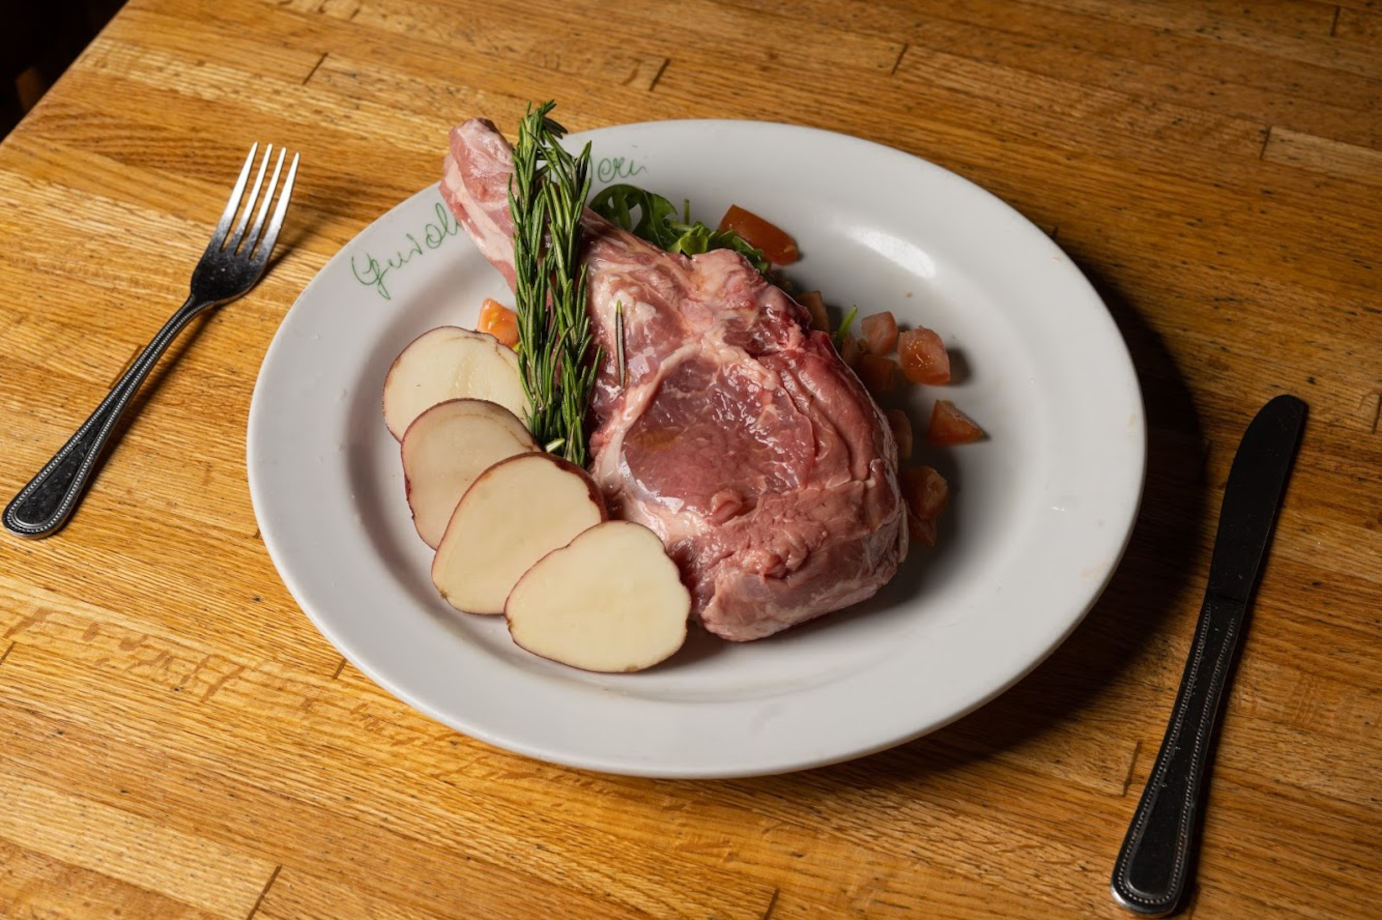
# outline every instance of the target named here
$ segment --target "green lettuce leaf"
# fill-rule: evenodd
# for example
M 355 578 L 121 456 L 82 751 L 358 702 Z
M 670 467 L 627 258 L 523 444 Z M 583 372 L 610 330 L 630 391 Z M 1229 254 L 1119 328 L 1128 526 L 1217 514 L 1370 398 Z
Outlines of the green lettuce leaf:
M 689 213 L 679 214 L 675 205 L 664 197 L 629 184 L 616 184 L 603 189 L 590 200 L 589 207 L 613 223 L 666 251 L 690 256 L 716 249 L 732 249 L 747 258 L 761 274 L 767 275 L 770 264 L 761 252 L 733 231 L 714 230 L 700 221 L 690 222 Z

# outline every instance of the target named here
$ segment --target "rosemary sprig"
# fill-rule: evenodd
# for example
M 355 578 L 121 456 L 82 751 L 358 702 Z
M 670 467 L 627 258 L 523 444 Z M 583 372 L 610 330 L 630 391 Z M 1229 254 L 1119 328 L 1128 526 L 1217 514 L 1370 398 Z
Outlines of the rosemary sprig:
M 580 261 L 581 218 L 590 189 L 590 144 L 574 157 L 559 142 L 567 131 L 548 116 L 555 104 L 551 100 L 535 108 L 530 106 L 521 124 L 514 154 L 514 170 L 508 190 L 508 202 L 514 225 L 515 296 L 519 330 L 519 363 L 523 386 L 529 402 L 528 425 L 538 443 L 548 444 L 573 463 L 583 467 L 588 457 L 584 425 L 599 362 L 586 309 L 587 290 L 585 265 Z

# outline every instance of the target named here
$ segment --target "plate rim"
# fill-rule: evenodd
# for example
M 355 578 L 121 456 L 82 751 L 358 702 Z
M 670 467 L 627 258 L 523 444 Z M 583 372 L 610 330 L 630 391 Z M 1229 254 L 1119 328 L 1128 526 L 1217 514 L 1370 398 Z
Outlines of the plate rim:
M 874 744 L 804 756 L 736 765 L 722 762 L 672 765 L 557 751 L 546 745 L 488 730 L 483 724 L 459 724 L 456 714 L 413 692 L 408 682 L 374 666 L 370 655 L 359 650 L 312 602 L 312 589 L 301 581 L 261 508 L 268 497 L 260 465 L 263 409 L 266 372 L 284 340 L 283 331 L 301 303 L 310 299 L 355 243 L 404 214 L 437 189 L 436 182 L 405 198 L 361 229 L 320 268 L 295 300 L 265 353 L 254 387 L 247 427 L 246 452 L 249 487 L 262 538 L 281 579 L 300 608 L 335 648 L 373 681 L 416 710 L 448 726 L 494 746 L 548 762 L 621 775 L 674 778 L 724 778 L 780 773 L 823 766 L 872 754 L 929 733 L 984 706 L 1032 672 L 1075 631 L 1106 588 L 1126 550 L 1139 513 L 1145 482 L 1146 447 L 1145 414 L 1138 377 L 1123 337 L 1101 297 L 1068 255 L 1032 222 L 997 195 L 961 175 L 925 159 L 885 144 L 825 129 L 777 122 L 742 119 L 676 119 L 616 125 L 571 135 L 572 142 L 609 137 L 620 131 L 676 130 L 779 131 L 830 139 L 887 156 L 911 169 L 919 168 L 946 183 L 959 183 L 968 195 L 977 193 L 1019 222 L 1032 240 L 1039 239 L 1066 263 L 1067 276 L 1080 286 L 1106 321 L 1127 373 L 1137 438 L 1135 485 L 1110 564 L 1089 591 L 1080 611 L 1063 622 L 1060 630 L 1030 654 L 1026 665 L 962 706 L 916 728 L 879 737 Z

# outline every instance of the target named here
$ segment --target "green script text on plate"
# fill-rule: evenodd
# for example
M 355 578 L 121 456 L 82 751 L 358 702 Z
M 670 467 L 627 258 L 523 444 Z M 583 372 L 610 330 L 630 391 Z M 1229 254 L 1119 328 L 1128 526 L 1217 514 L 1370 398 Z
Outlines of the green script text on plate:
M 392 254 L 385 255 L 383 259 L 367 249 L 362 255 L 352 255 L 350 261 L 351 269 L 356 282 L 373 289 L 385 301 L 391 300 L 388 284 L 389 277 L 404 269 L 415 259 L 439 248 L 449 238 L 459 234 L 460 226 L 443 201 L 438 200 L 434 208 L 435 220 L 427 222 L 414 232 L 405 233 L 403 240 L 398 241 Z

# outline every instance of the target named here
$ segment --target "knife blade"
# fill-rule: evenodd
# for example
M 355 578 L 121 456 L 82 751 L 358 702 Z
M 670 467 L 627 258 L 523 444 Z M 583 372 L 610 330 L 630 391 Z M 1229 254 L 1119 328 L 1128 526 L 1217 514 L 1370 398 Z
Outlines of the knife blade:
M 1242 644 L 1253 597 L 1307 415 L 1307 404 L 1292 395 L 1281 395 L 1266 403 L 1247 428 L 1232 462 L 1222 504 L 1206 591 L 1183 676 L 1157 758 L 1115 862 L 1111 885 L 1114 898 L 1129 910 L 1146 916 L 1164 916 L 1174 911 L 1182 900 L 1196 848 L 1207 770 L 1233 665 Z

